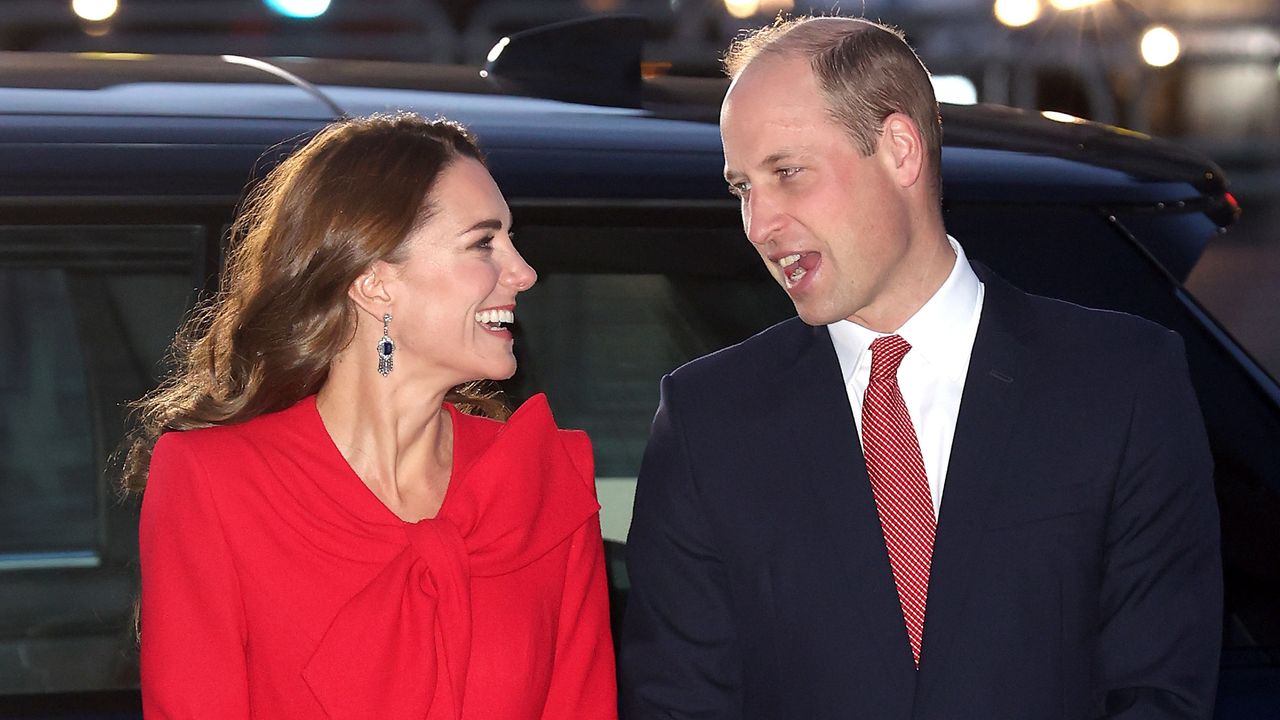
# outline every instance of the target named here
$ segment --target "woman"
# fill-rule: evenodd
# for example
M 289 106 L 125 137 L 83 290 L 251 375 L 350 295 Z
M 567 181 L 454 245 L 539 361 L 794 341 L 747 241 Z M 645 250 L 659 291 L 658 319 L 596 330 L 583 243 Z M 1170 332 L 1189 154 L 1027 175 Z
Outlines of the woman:
M 518 295 L 537 279 L 512 244 L 510 212 L 467 131 L 455 123 L 401 115 L 345 120 L 328 127 L 270 174 L 237 223 L 222 294 L 189 325 L 176 353 L 180 369 L 160 389 L 139 403 L 141 428 L 131 449 L 125 482 L 144 493 L 140 533 L 142 575 L 141 620 L 143 702 L 148 718 L 611 718 L 616 716 L 606 588 L 590 444 L 583 433 L 557 430 L 542 395 L 525 402 L 505 423 L 462 413 L 467 406 L 500 415 L 501 405 L 468 382 L 511 377 L 516 367 L 510 330 Z

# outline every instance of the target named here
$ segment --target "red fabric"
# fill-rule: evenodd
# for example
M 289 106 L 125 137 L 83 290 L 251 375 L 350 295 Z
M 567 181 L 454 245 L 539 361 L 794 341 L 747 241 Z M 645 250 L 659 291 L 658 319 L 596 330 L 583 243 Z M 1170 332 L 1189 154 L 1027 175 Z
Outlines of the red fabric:
M 289 409 L 234 426 L 166 434 L 157 442 L 143 503 L 140 536 L 142 571 L 142 682 L 145 714 L 154 718 L 312 718 L 400 720 L 616 718 L 614 670 L 591 447 L 584 433 L 556 429 L 544 397 L 536 396 L 504 423 L 466 416 L 449 407 L 455 430 L 453 476 L 437 518 L 406 524 L 389 511 L 350 469 L 324 428 L 311 396 Z
M 898 335 L 877 338 L 871 345 L 872 361 L 871 375 L 862 408 L 863 446 L 867 467 L 914 660 L 918 668 L 925 621 L 925 611 L 936 523 L 928 482 L 917 437 L 897 381 L 897 369 L 911 346 Z

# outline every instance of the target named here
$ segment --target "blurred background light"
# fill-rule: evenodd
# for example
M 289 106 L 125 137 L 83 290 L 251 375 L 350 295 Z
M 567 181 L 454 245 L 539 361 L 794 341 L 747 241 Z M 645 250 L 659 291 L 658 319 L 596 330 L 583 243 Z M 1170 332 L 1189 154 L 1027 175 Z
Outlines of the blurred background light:
M 1140 49 L 1144 61 L 1154 67 L 1166 67 L 1178 59 L 1181 51 L 1180 41 L 1175 33 L 1167 27 L 1157 25 L 1148 29 L 1143 33 L 1140 43 Z
M 504 36 L 496 42 L 494 46 L 490 50 L 487 55 L 486 60 L 491 63 L 496 61 L 500 56 L 505 48 L 510 42 L 510 37 L 506 37 Z
M 301 18 L 305 19 L 318 17 L 326 12 L 330 5 L 330 0 L 264 0 L 266 5 L 272 10 L 282 15 L 293 18 Z
M 760 13 L 766 13 L 771 14 L 793 10 L 795 6 L 794 0 L 724 0 L 724 4 L 727 11 L 731 16 L 741 19 L 749 18 Z
M 1012 27 L 1022 27 L 1030 24 L 1040 17 L 1041 8 L 1039 0 L 996 0 L 993 9 L 996 19 L 1005 26 Z
M 973 81 L 962 75 L 932 75 L 931 81 L 938 101 L 954 104 L 970 105 L 978 103 L 977 89 Z
M 119 7 L 118 0 L 72 0 L 71 6 L 74 13 L 83 20 L 94 22 L 100 22 L 108 19 L 116 13 Z
M 1103 0 L 1049 0 L 1050 4 L 1056 9 L 1062 11 L 1069 11 L 1099 4 Z
M 1048 110 L 1040 113 L 1044 118 L 1057 122 L 1072 124 L 1081 124 L 1087 121 L 1083 119 L 1064 112 Z

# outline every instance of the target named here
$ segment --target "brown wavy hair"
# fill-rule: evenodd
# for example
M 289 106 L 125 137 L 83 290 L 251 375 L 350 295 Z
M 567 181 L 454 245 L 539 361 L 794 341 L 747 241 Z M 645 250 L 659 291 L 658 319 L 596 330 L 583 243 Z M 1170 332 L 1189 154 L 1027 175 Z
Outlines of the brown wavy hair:
M 217 295 L 196 309 L 180 329 L 170 352 L 175 369 L 154 391 L 131 405 L 133 427 L 123 446 L 122 485 L 125 491 L 143 491 L 154 444 L 164 432 L 233 424 L 286 408 L 318 390 L 327 378 L 331 361 L 353 338 L 356 323 L 355 306 L 346 293 L 351 284 L 373 261 L 404 262 L 407 236 L 435 213 L 430 194 L 443 170 L 458 157 L 484 161 L 474 137 L 459 123 L 405 113 L 339 120 L 332 123 L 275 168 L 250 193 L 231 230 L 231 249 Z M 504 419 L 510 411 L 493 385 L 479 381 L 454 388 L 446 397 L 464 411 Z

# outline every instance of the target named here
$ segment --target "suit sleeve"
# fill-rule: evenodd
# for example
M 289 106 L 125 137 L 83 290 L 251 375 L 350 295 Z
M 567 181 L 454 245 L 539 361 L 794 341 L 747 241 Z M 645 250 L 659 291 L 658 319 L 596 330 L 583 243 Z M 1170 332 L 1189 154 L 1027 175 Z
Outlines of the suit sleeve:
M 630 587 L 621 654 L 624 713 L 628 720 L 659 718 L 729 719 L 742 717 L 741 662 L 736 644 L 725 565 L 721 552 L 707 522 L 690 460 L 691 453 L 676 404 L 675 383 L 669 375 L 662 380 L 661 398 L 640 472 L 627 548 Z
M 617 718 L 616 673 L 610 627 L 608 590 L 605 576 L 604 553 L 598 513 L 571 536 L 567 571 L 559 621 L 554 670 L 546 704 L 542 716 L 546 720 L 576 719 L 587 720 L 612 720 Z
M 1126 449 L 1111 505 L 1101 597 L 1101 628 L 1098 664 L 1105 696 L 1105 717 L 1116 720 L 1208 718 L 1212 717 L 1221 639 L 1222 581 L 1218 511 L 1212 481 L 1212 463 L 1201 414 L 1191 386 L 1182 341 L 1172 333 L 1165 333 L 1149 362 L 1141 366 Z
M 207 473 L 179 432 L 162 436 L 154 451 L 142 506 L 139 537 L 142 580 L 141 609 L 141 677 L 144 711 L 147 719 L 184 720 L 199 718 L 233 720 L 250 718 L 245 648 L 246 631 L 238 579 L 209 486 Z

